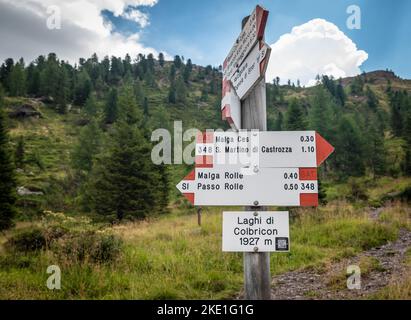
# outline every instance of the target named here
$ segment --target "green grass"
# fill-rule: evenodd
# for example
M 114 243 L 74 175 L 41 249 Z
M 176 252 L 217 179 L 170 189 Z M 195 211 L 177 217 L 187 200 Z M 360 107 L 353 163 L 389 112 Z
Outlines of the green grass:
M 204 211 L 202 227 L 197 226 L 197 215 L 183 215 L 179 212 L 150 221 L 126 224 L 113 227 L 95 226 L 98 230 L 115 233 L 124 239 L 125 245 L 119 260 L 109 264 L 81 263 L 74 263 L 49 251 L 37 253 L 14 255 L 3 252 L 0 256 L 0 298 L 5 299 L 195 299 L 226 299 L 234 296 L 241 290 L 243 279 L 242 253 L 223 253 L 221 249 L 221 209 L 216 209 Z M 331 205 L 321 210 L 304 209 L 299 211 L 291 227 L 291 253 L 271 254 L 271 272 L 276 274 L 295 269 L 311 267 L 321 268 L 324 263 L 352 254 L 395 238 L 399 224 L 367 220 L 360 209 L 354 209 L 346 207 L 336 209 L 335 205 Z M 62 270 L 62 290 L 49 291 L 46 286 L 47 275 L 46 270 L 50 264 L 58 264 Z M 85 222 L 79 218 L 78 223 L 60 214 L 55 216 L 56 221 L 72 229 L 79 229 Z
M 152 220 L 111 227 L 91 222 L 88 218 L 79 218 L 70 189 L 71 184 L 70 153 L 80 128 L 75 122 L 81 117 L 74 112 L 64 116 L 56 114 L 50 107 L 42 106 L 43 119 L 12 122 L 11 136 L 14 143 L 21 134 L 25 137 L 27 162 L 24 172 L 18 174 L 18 184 L 44 190 L 45 197 L 20 198 L 20 220 L 34 219 L 33 224 L 19 222 L 16 228 L 44 227 L 43 224 L 52 223 L 63 225 L 73 232 L 89 230 L 96 230 L 113 232 L 123 238 L 125 243 L 119 260 L 105 264 L 72 262 L 66 257 L 47 251 L 19 254 L 7 252 L 4 247 L 5 237 L 0 235 L 0 299 L 228 299 L 237 294 L 243 286 L 243 268 L 242 253 L 223 253 L 221 247 L 221 208 L 204 209 L 202 227 L 198 226 L 194 208 L 187 204 L 173 187 L 172 197 L 172 214 Z M 410 228 L 409 213 L 407 208 L 399 204 L 385 210 L 376 221 L 370 220 L 364 204 L 354 205 L 345 202 L 351 191 L 347 183 L 327 186 L 327 198 L 332 203 L 320 209 L 305 209 L 293 210 L 291 230 L 291 252 L 271 254 L 271 273 L 277 274 L 302 268 L 315 268 L 320 271 L 327 263 L 346 257 L 396 238 L 399 228 Z M 201 107 L 202 121 L 197 121 L 199 108 L 194 94 L 188 97 L 188 102 L 195 107 L 187 108 L 178 105 L 170 106 L 165 103 L 166 91 L 150 89 L 150 110 L 154 113 L 162 108 L 169 108 L 169 121 L 182 118 L 184 129 L 196 126 L 200 129 L 220 127 L 219 110 L 212 106 L 216 97 L 211 97 L 205 107 Z M 404 178 L 381 178 L 376 180 L 361 178 L 370 201 L 379 203 L 386 194 L 410 186 L 411 180 Z M 46 286 L 47 275 L 46 270 L 49 265 L 59 265 L 62 270 L 62 290 L 50 291 Z M 171 171 L 171 185 L 175 185 L 191 169 L 184 165 L 174 165 Z M 43 216 L 43 209 L 65 212 L 51 217 L 51 221 L 40 221 L 34 214 L 31 205 Z M 7 98 L 8 107 L 26 101 L 22 99 Z M 194 83 L 192 90 L 197 92 L 201 86 Z M 40 166 L 35 162 L 36 154 L 40 154 Z M 16 231 L 11 231 L 6 237 L 12 236 Z

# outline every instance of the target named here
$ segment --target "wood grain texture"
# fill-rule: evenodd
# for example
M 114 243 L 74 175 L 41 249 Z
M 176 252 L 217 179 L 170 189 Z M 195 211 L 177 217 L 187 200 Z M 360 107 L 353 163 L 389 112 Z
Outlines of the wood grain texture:
M 244 253 L 244 286 L 245 294 L 244 298 L 247 300 L 269 300 L 271 297 L 271 286 L 270 263 L 270 253 Z M 261 131 L 267 131 L 266 100 L 266 89 L 265 78 L 263 78 L 256 86 L 247 98 L 242 103 L 242 129 L 258 129 Z M 267 207 L 246 207 L 245 211 L 265 211 Z

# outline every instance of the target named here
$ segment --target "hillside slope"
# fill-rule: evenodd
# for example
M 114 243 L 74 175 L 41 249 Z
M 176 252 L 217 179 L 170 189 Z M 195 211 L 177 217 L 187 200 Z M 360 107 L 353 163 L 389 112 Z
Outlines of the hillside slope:
M 53 103 L 44 99 L 21 97 L 5 97 L 6 110 L 11 114 L 24 105 L 31 105 L 41 113 L 41 117 L 24 117 L 10 120 L 10 131 L 14 148 L 16 148 L 18 140 L 23 138 L 25 146 L 25 167 L 18 170 L 18 185 L 34 192 L 42 192 L 43 196 L 27 195 L 19 197 L 19 206 L 26 209 L 20 211 L 25 218 L 30 216 L 25 212 L 35 212 L 39 214 L 46 209 L 73 212 L 77 211 L 75 173 L 72 167 L 71 155 L 81 130 L 87 123 L 81 106 L 69 105 L 69 110 L 64 114 L 59 113 L 55 108 Z M 221 75 L 215 71 L 194 65 L 190 80 L 186 85 L 187 95 L 184 102 L 170 103 L 168 97 L 171 84 L 168 75 L 173 67 L 172 63 L 166 63 L 163 68 L 156 64 L 154 75 L 154 84 L 150 84 L 145 80 L 140 81 L 141 89 L 148 101 L 149 115 L 147 123 L 149 129 L 166 128 L 173 134 L 174 121 L 182 121 L 183 131 L 194 127 L 200 130 L 221 128 L 227 129 L 228 125 L 221 120 L 220 105 L 220 87 Z M 387 173 L 399 174 L 402 163 L 390 163 L 392 159 L 405 159 L 401 149 L 405 142 L 392 136 L 390 128 L 390 100 L 388 90 L 394 91 L 405 90 L 411 93 L 411 80 L 401 80 L 389 71 L 376 71 L 353 78 L 342 79 L 341 83 L 344 89 L 346 100 L 343 107 L 333 106 L 332 112 L 339 112 L 328 120 L 331 127 L 344 115 L 353 116 L 360 123 L 373 121 L 374 113 L 382 122 L 372 126 L 382 127 L 386 134 L 385 143 L 390 151 L 385 154 L 387 165 Z M 312 110 L 315 103 L 316 90 L 324 85 L 319 84 L 317 87 L 303 88 L 292 85 L 278 86 L 267 83 L 267 105 L 269 130 L 286 129 L 287 113 L 290 105 L 295 98 L 301 105 L 307 129 L 313 129 L 308 124 L 312 116 Z M 191 168 L 185 164 L 168 166 L 171 175 L 170 190 L 172 194 L 172 202 L 181 200 L 174 186 Z M 377 110 L 370 110 L 365 88 L 370 88 L 376 97 L 378 106 Z M 358 78 L 362 79 L 362 94 L 352 94 L 350 88 Z M 102 111 L 104 107 L 104 94 L 97 90 L 98 108 Z M 326 97 L 326 104 L 334 103 L 333 98 L 329 93 Z M 278 128 L 279 114 L 282 119 L 282 127 Z M 333 144 L 333 136 L 330 132 L 330 140 Z M 359 128 L 364 134 L 365 126 Z M 209 87 L 219 85 L 213 89 Z M 332 164 L 334 155 L 330 160 Z

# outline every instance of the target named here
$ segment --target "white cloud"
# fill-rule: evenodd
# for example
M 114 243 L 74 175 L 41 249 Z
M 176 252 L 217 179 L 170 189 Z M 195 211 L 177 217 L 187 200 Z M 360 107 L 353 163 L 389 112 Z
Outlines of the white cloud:
M 141 10 L 136 9 L 132 9 L 122 14 L 121 16 L 126 19 L 129 20 L 133 21 L 140 25 L 143 29 L 144 28 L 148 25 L 149 25 L 149 18 L 147 14 L 140 11 Z
M 268 81 L 272 81 L 274 77 L 279 76 L 283 84 L 289 79 L 295 82 L 299 79 L 302 85 L 314 85 L 316 74 L 334 76 L 335 78 L 353 76 L 361 73 L 360 67 L 364 61 L 368 60 L 368 54 L 362 50 L 358 50 L 354 42 L 349 38 L 334 24 L 323 19 L 313 19 L 304 24 L 294 27 L 291 32 L 281 36 L 278 41 L 271 45 L 272 51 L 266 77 Z
M 60 0 L 0 0 L 0 42 L 4 44 L 0 48 L 0 59 L 3 60 L 8 57 L 18 58 L 22 56 L 27 61 L 31 61 L 39 55 L 54 52 L 62 59 L 76 62 L 81 57 L 88 57 L 95 52 L 101 57 L 108 55 L 124 56 L 127 52 L 133 57 L 140 53 L 146 54 L 150 53 L 157 54 L 157 50 L 143 45 L 140 41 L 139 32 L 129 35 L 125 35 L 114 31 L 113 26 L 100 14 L 104 10 L 110 11 L 116 16 L 120 16 L 126 19 L 134 21 L 142 28 L 146 27 L 149 23 L 149 16 L 137 9 L 142 6 L 153 7 L 159 0 L 74 0 L 70 1 Z M 47 8 L 57 5 L 61 12 L 61 29 L 49 30 L 47 26 L 47 20 L 50 14 L 47 13 Z

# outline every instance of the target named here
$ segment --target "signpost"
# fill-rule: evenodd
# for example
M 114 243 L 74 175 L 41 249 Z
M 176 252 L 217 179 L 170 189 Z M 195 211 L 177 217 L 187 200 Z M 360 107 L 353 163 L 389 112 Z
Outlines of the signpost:
M 220 166 L 213 168 L 196 168 L 182 181 L 176 186 L 180 191 L 193 205 L 198 206 L 318 206 L 318 193 L 317 172 L 317 168 L 258 168 L 254 174 L 242 174 L 241 170 L 228 166 Z
M 241 100 L 255 85 L 257 81 L 263 77 L 267 66 L 270 49 L 262 40 L 264 36 L 265 27 L 268 15 L 268 11 L 258 5 L 245 24 L 240 34 L 225 60 L 223 64 L 223 77 L 222 100 L 221 107 L 223 120 L 228 121 L 231 127 L 238 131 L 241 127 Z M 237 90 L 233 87 L 233 76 L 236 80 Z M 249 59 L 250 51 L 254 52 Z M 254 68 L 250 69 L 251 65 Z
M 224 252 L 288 252 L 290 247 L 289 224 L 289 212 L 253 211 L 246 212 L 223 212 L 223 237 L 222 248 Z
M 196 150 L 196 167 L 212 167 L 218 165 L 235 165 L 242 167 L 251 165 L 263 168 L 281 168 L 318 167 L 327 159 L 334 149 L 323 137 L 314 131 L 300 131 L 262 132 L 243 131 L 239 132 L 211 132 L 203 134 L 197 139 Z
M 257 41 L 263 39 L 266 23 L 268 16 L 268 11 L 259 6 L 258 5 L 249 17 L 242 30 L 225 60 L 223 66 L 223 77 L 226 79 L 231 80 L 231 79 L 237 71 L 238 68 L 248 55 L 255 45 Z
M 270 54 L 270 48 L 264 43 L 264 33 L 268 12 L 258 5 L 251 15 L 243 19 L 242 30 L 224 62 L 223 73 L 222 101 L 221 106 L 223 119 L 227 121 L 236 132 L 206 132 L 198 137 L 196 147 L 195 169 L 176 186 L 186 198 L 195 206 L 245 206 L 246 212 L 224 212 L 223 221 L 223 251 L 232 252 L 244 252 L 244 276 L 245 300 L 271 299 L 270 252 L 289 252 L 289 223 L 288 212 L 266 212 L 266 206 L 318 206 L 318 192 L 317 169 L 335 149 L 316 131 L 267 132 L 265 73 Z

